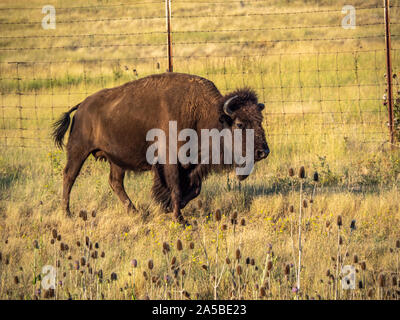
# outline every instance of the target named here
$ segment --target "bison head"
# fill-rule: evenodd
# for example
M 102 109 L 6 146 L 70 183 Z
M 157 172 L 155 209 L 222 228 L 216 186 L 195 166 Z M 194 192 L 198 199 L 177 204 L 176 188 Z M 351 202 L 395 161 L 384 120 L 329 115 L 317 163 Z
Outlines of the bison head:
M 224 97 L 223 108 L 223 113 L 220 118 L 220 122 L 223 123 L 226 128 L 230 128 L 232 131 L 237 130 L 242 130 L 242 149 L 244 154 L 246 150 L 247 133 L 246 129 L 254 129 L 254 161 L 256 162 L 266 158 L 270 152 L 265 136 L 265 133 L 262 124 L 263 119 L 262 112 L 264 108 L 264 104 L 258 102 L 258 98 L 254 91 L 247 89 L 241 89 L 243 90 L 238 90 Z M 237 175 L 239 180 L 243 180 L 247 178 L 248 174 L 246 175 Z

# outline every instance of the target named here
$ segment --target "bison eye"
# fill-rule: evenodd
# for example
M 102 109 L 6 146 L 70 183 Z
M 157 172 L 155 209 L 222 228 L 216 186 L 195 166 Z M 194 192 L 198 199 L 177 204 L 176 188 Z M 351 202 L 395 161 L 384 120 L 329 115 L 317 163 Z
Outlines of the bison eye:
M 265 106 L 263 103 L 260 103 L 257 105 L 260 111 L 264 110 Z
M 243 129 L 244 128 L 244 124 L 239 122 L 237 123 L 236 124 L 236 125 L 239 129 Z

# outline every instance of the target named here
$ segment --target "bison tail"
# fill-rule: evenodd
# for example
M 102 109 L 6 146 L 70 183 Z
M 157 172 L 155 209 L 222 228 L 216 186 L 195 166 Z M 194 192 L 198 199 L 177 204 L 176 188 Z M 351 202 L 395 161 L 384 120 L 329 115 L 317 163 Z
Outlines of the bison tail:
M 53 131 L 52 136 L 56 146 L 61 149 L 63 148 L 63 139 L 69 127 L 70 123 L 70 114 L 76 110 L 77 110 L 80 104 L 78 104 L 67 112 L 62 114 L 62 115 L 53 125 Z

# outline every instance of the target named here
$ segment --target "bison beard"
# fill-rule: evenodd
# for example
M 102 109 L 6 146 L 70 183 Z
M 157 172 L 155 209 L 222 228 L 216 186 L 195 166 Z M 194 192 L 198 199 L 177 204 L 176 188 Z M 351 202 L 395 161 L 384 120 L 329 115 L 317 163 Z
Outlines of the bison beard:
M 172 211 L 172 206 L 171 191 L 168 187 L 165 178 L 164 167 L 158 164 L 154 164 L 152 168 L 154 175 L 153 181 L 152 192 L 154 200 L 160 204 L 163 210 L 167 213 Z M 192 172 L 192 168 L 185 169 L 179 164 L 179 172 L 180 190 L 182 190 L 182 200 L 180 206 L 181 210 L 185 207 L 190 200 L 194 199 L 198 195 L 201 188 L 201 182 L 194 183 L 192 184 L 190 180 L 190 173 Z

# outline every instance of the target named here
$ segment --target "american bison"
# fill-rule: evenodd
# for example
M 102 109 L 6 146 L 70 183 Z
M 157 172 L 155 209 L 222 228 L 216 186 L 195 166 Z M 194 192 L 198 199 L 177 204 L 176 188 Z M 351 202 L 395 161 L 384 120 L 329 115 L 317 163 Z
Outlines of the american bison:
M 84 162 L 91 153 L 97 159 L 106 159 L 110 165 L 109 183 L 111 187 L 128 210 L 136 211 L 123 186 L 125 172 L 129 170 L 137 172 L 151 170 L 155 173 L 152 191 L 155 199 L 167 210 L 172 210 L 176 219 L 181 223 L 185 222 L 180 210 L 191 200 L 199 195 L 202 181 L 209 172 L 241 167 L 233 163 L 221 164 L 199 162 L 187 164 L 177 163 L 150 163 L 146 157 L 147 150 L 155 142 L 147 141 L 146 136 L 150 129 L 158 128 L 168 133 L 170 121 L 176 121 L 178 130 L 189 128 L 195 130 L 200 137 L 202 129 L 238 130 L 246 135 L 249 129 L 253 129 L 254 139 L 254 162 L 261 160 L 268 156 L 269 150 L 262 125 L 264 104 L 259 103 L 255 92 L 247 88 L 238 90 L 223 96 L 211 81 L 194 75 L 175 73 L 166 73 L 149 76 L 114 88 L 102 90 L 90 96 L 67 112 L 54 124 L 53 139 L 58 147 L 63 148 L 63 139 L 70 125 L 70 113 L 77 111 L 73 117 L 67 147 L 67 163 L 64 170 L 63 187 L 63 208 L 67 215 L 71 215 L 69 204 L 70 192 Z M 247 141 L 243 138 L 242 143 L 245 151 Z M 247 174 L 237 176 L 241 180 L 246 178 Z M 219 158 L 224 159 L 223 150 Z M 202 152 L 199 147 L 199 159 Z

